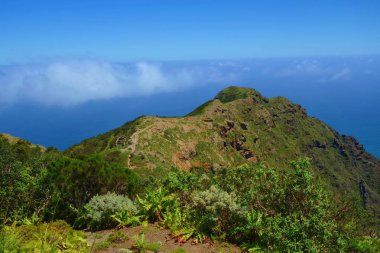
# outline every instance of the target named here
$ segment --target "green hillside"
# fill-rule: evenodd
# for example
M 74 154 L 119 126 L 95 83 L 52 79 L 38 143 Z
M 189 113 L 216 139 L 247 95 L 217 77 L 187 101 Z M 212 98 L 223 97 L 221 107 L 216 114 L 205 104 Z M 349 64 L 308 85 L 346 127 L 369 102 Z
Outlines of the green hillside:
M 342 135 L 318 119 L 309 116 L 301 106 L 293 103 L 283 97 L 266 98 L 253 89 L 238 87 L 228 87 L 220 92 L 214 99 L 199 107 L 185 117 L 162 117 L 144 116 L 106 133 L 84 141 L 65 151 L 68 156 L 77 157 L 99 152 L 107 161 L 116 161 L 121 163 L 140 174 L 164 175 L 169 169 L 175 167 L 186 171 L 199 168 L 207 168 L 214 171 L 224 167 L 235 167 L 245 164 L 261 164 L 278 168 L 289 168 L 289 161 L 302 157 L 310 157 L 316 174 L 321 177 L 323 182 L 337 193 L 336 198 L 352 196 L 361 198 L 366 208 L 376 210 L 379 214 L 380 206 L 380 160 L 368 153 L 353 137 Z
M 319 120 L 308 116 L 303 108 L 281 97 L 267 99 L 251 88 L 229 87 L 223 90 L 212 100 L 202 105 L 185 117 L 158 117 L 144 116 L 106 133 L 84 141 L 63 152 L 50 148 L 45 148 L 6 134 L 0 136 L 0 252 L 243 252 L 348 252 L 377 253 L 380 249 L 379 228 L 380 214 L 379 187 L 380 161 L 366 152 L 354 138 L 341 135 Z

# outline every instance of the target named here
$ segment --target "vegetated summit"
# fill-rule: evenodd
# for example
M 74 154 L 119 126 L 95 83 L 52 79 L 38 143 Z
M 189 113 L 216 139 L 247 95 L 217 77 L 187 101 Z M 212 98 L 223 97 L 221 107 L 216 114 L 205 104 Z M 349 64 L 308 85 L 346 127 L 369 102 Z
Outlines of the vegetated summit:
M 315 173 L 339 198 L 348 196 L 360 198 L 365 208 L 374 210 L 380 218 L 380 160 L 365 151 L 362 145 L 352 137 L 342 135 L 318 119 L 308 116 L 304 108 L 282 97 L 266 98 L 254 89 L 239 87 L 228 87 L 220 92 L 214 99 L 207 102 L 184 117 L 166 117 L 144 116 L 127 123 L 121 127 L 82 142 L 66 150 L 65 154 L 75 157 L 96 153 L 101 154 L 106 160 L 119 162 L 139 173 L 160 176 L 174 166 L 183 170 L 202 168 L 214 170 L 224 167 L 235 167 L 248 163 L 258 163 L 277 168 L 289 168 L 289 161 L 302 157 L 311 158 Z

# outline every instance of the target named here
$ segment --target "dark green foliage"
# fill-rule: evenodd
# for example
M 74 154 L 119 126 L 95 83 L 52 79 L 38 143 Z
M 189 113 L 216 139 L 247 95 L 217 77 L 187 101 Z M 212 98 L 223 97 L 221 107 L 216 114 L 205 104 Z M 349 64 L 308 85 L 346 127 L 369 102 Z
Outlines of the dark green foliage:
M 145 216 L 148 220 L 153 222 L 156 221 L 163 221 L 163 213 L 169 208 L 174 205 L 175 201 L 175 197 L 173 194 L 169 194 L 166 190 L 161 187 L 154 190 L 148 190 L 144 197 L 141 198 L 137 195 L 137 199 L 140 206 L 140 210 L 141 214 Z
M 139 185 L 139 177 L 132 171 L 118 164 L 110 164 L 105 161 L 98 155 L 87 157 L 82 160 L 64 157 L 60 157 L 54 160 L 48 167 L 49 173 L 47 177 L 46 182 L 54 188 L 57 195 L 56 202 L 52 202 L 52 207 L 57 206 L 51 214 L 55 216 L 73 222 L 77 214 L 76 210 L 80 209 L 96 195 L 106 194 L 108 192 L 114 192 L 118 194 L 128 194 L 132 195 L 137 189 Z
M 77 227 L 96 229 L 136 225 L 155 222 L 171 230 L 173 236 L 181 242 L 191 239 L 200 242 L 215 238 L 240 244 L 246 252 L 270 251 L 285 252 L 379 252 L 378 221 L 371 216 L 371 211 L 379 208 L 379 175 L 380 161 L 365 152 L 362 146 L 353 138 L 341 135 L 316 119 L 308 117 L 302 108 L 281 97 L 266 99 L 254 90 L 236 87 L 229 87 L 218 94 L 216 98 L 195 110 L 190 117 L 174 118 L 142 117 L 121 127 L 72 147 L 63 154 L 52 148 L 45 149 L 16 138 L 0 136 L 0 222 L 5 228 L 1 231 L 0 246 L 12 250 L 22 246 L 22 240 L 40 245 L 25 234 L 38 238 L 42 236 L 39 229 L 53 230 L 50 236 L 54 239 L 59 229 L 68 232 L 68 227 L 60 223 L 50 227 L 39 222 L 63 219 Z M 135 250 L 146 250 L 143 238 L 137 238 Z M 313 160 L 305 159 L 287 162 L 307 155 Z M 119 136 L 130 142 L 117 143 Z M 73 235 L 73 244 L 82 242 Z M 131 199 L 135 201 L 137 209 L 132 208 Z M 176 166 L 192 172 L 176 170 Z M 127 163 L 133 170 L 126 168 Z
M 174 234 L 185 236 L 194 235 L 193 229 L 210 237 L 226 238 L 235 242 L 245 243 L 245 247 L 253 249 L 274 250 L 293 252 L 330 252 L 347 251 L 355 246 L 360 253 L 360 247 L 375 249 L 377 241 L 376 237 L 368 237 L 364 239 L 360 236 L 363 232 L 357 222 L 351 222 L 359 217 L 359 211 L 343 209 L 347 212 L 344 219 L 339 215 L 342 210 L 338 204 L 332 202 L 329 194 L 312 174 L 309 168 L 310 164 L 308 159 L 291 162 L 292 170 L 276 170 L 261 166 L 245 166 L 234 169 L 221 169 L 214 173 L 200 172 L 193 174 L 189 174 L 182 172 L 171 172 L 162 183 L 177 194 L 182 206 L 180 211 L 173 209 L 171 214 L 164 214 L 169 219 L 166 223 L 175 230 Z
M 0 224 L 9 223 L 32 215 L 34 212 L 39 213 L 48 200 L 46 194 L 46 190 L 41 187 L 41 182 L 46 173 L 46 167 L 42 155 L 42 149 L 36 146 L 32 147 L 30 143 L 20 140 L 14 144 L 10 144 L 7 139 L 0 136 L 0 201 L 1 205 L 0 212 Z

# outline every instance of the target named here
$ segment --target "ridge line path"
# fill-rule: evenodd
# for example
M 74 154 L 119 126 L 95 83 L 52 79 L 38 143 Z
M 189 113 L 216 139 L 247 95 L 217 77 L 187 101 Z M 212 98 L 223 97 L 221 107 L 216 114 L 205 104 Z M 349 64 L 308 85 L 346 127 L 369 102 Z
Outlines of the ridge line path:
M 139 138 L 139 134 L 152 128 L 154 124 L 153 124 L 149 126 L 148 127 L 136 130 L 131 136 L 129 140 L 132 142 L 125 148 L 120 150 L 124 152 L 126 152 L 129 148 L 130 150 L 130 152 L 127 159 L 127 165 L 129 169 L 133 169 L 131 163 L 131 157 L 134 152 L 135 152 L 136 148 Z

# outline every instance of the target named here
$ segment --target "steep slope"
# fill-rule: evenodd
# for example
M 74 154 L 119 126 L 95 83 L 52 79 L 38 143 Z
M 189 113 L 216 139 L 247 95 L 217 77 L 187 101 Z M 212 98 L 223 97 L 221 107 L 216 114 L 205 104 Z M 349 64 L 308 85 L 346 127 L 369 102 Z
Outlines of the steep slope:
M 6 141 L 12 145 L 19 144 L 23 144 L 30 147 L 31 148 L 37 148 L 37 147 L 43 150 L 46 148 L 43 146 L 31 143 L 28 141 L 11 135 L 6 133 L 0 133 L 0 141 Z
M 354 138 L 340 134 L 319 120 L 308 116 L 303 108 L 282 97 L 266 98 L 256 91 L 252 89 L 238 87 L 230 87 L 223 90 L 212 100 L 201 106 L 185 117 L 162 117 L 144 116 L 126 124 L 121 127 L 85 141 L 68 149 L 65 154 L 78 157 L 94 153 L 102 153 L 107 160 L 120 162 L 129 167 L 141 173 L 150 173 L 158 175 L 173 167 L 177 167 L 183 170 L 188 170 L 192 168 L 207 168 L 215 170 L 221 167 L 234 167 L 247 163 L 259 163 L 280 168 L 288 168 L 289 161 L 301 157 L 310 157 L 315 168 L 315 173 L 321 176 L 328 186 L 341 195 L 353 195 L 361 198 L 365 206 L 380 211 L 380 160 L 365 151 L 362 145 L 357 142 Z

